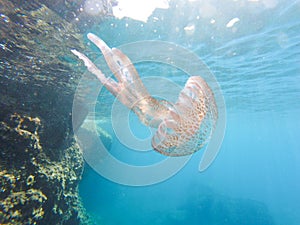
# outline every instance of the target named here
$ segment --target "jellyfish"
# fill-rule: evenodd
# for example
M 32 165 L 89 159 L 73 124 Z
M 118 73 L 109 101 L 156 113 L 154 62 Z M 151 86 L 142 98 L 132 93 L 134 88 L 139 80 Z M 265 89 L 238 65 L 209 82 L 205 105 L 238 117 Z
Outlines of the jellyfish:
M 150 95 L 133 64 L 130 60 L 123 52 L 116 48 L 109 48 L 104 41 L 90 32 L 86 37 L 99 48 L 103 55 L 105 60 L 116 79 L 116 80 L 103 74 L 101 70 L 86 56 L 74 49 L 70 51 L 83 61 L 89 72 L 95 75 L 98 79 L 106 88 L 113 95 L 124 105 L 135 113 L 143 124 L 157 129 L 152 138 L 151 143 L 154 150 L 166 156 L 182 156 L 191 154 L 201 149 L 209 140 L 216 126 L 216 122 L 218 117 L 218 112 L 214 95 L 211 89 L 204 79 L 200 76 L 190 76 L 184 87 L 179 94 L 178 100 L 174 103 L 168 101 L 163 99 L 158 99 Z

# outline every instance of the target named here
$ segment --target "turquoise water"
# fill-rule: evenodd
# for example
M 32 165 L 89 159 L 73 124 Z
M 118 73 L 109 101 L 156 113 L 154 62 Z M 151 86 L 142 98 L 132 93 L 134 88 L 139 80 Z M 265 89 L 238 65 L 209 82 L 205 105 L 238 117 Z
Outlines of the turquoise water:
M 202 173 L 197 170 L 202 151 L 196 153 L 183 169 L 170 179 L 154 185 L 139 187 L 124 186 L 107 180 L 96 173 L 87 164 L 80 188 L 80 193 L 85 206 L 96 224 L 112 225 L 117 224 L 127 225 L 136 224 L 189 224 L 193 225 L 228 224 L 284 224 L 295 225 L 300 224 L 300 146 L 299 142 L 300 114 L 300 1 L 273 1 L 209 1 L 209 6 L 197 2 L 172 4 L 169 10 L 156 10 L 147 23 L 126 19 L 108 19 L 91 30 L 100 37 L 110 46 L 117 46 L 131 42 L 146 40 L 161 40 L 178 44 L 195 53 L 206 63 L 217 79 L 225 97 L 227 116 L 225 136 L 219 154 L 211 166 Z M 163 157 L 152 151 L 138 156 L 118 142 L 109 125 L 105 129 L 113 136 L 113 142 L 110 147 L 111 153 L 118 158 L 136 165 L 145 165 L 161 160 Z M 140 63 L 137 67 L 143 78 L 161 72 L 161 76 L 170 77 L 179 84 L 184 84 L 187 78 L 186 74 L 180 75 L 181 71 L 165 69 L 159 65 Z M 136 133 L 147 136 L 147 131 L 133 115 L 131 125 Z M 236 17 L 241 19 L 228 29 L 226 23 Z M 98 111 L 104 116 L 110 117 L 110 107 Z M 193 32 L 187 32 L 183 27 L 194 26 Z

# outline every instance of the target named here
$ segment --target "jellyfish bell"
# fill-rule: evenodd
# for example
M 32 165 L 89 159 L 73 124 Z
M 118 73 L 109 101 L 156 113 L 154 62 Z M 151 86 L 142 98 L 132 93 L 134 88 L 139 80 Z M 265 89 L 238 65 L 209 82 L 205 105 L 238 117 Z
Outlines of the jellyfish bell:
M 175 105 L 176 113 L 172 113 L 176 116 L 176 121 L 173 116 L 171 116 L 160 124 L 157 131 L 152 139 L 152 145 L 155 151 L 168 156 L 182 156 L 191 154 L 201 149 L 208 141 L 211 136 L 214 129 L 215 128 L 218 115 L 216 103 L 212 91 L 204 80 L 198 76 L 194 76 L 189 78 L 183 90 L 180 92 L 178 100 Z
M 174 104 L 165 100 L 157 99 L 151 96 L 141 80 L 135 68 L 129 58 L 122 52 L 118 49 L 108 47 L 103 40 L 93 34 L 88 34 L 88 38 L 100 49 L 107 63 L 117 80 L 117 81 L 105 76 L 100 69 L 95 66 L 92 61 L 83 54 L 73 49 L 72 53 L 82 60 L 89 71 L 94 74 L 105 87 L 124 105 L 135 113 L 141 122 L 147 126 L 158 128 L 151 142 L 154 150 L 164 155 L 171 156 L 182 156 L 191 154 L 201 149 L 208 141 L 211 136 L 216 124 L 218 113 L 213 92 L 205 81 L 199 76 L 193 76 L 189 78 L 180 94 L 176 103 Z

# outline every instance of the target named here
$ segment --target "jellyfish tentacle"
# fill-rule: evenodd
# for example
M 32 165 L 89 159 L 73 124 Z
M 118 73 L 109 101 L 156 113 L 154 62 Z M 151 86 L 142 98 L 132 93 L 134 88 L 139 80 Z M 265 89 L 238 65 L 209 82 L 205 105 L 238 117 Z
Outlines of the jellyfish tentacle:
M 128 86 L 132 84 L 134 82 L 138 82 L 141 87 L 144 87 L 142 83 L 143 82 L 139 82 L 140 80 L 139 76 L 131 61 L 129 60 L 127 56 L 119 50 L 115 48 L 109 48 L 104 41 L 95 35 L 91 33 L 90 32 L 87 36 L 90 41 L 92 42 L 99 48 L 103 55 L 107 63 L 107 64 L 119 82 L 124 84 L 124 86 Z M 141 90 L 145 91 L 145 88 Z
M 87 36 L 101 51 L 110 69 L 111 69 L 118 81 L 118 83 L 112 79 L 107 77 L 83 54 L 75 50 L 71 52 L 84 61 L 85 64 L 89 71 L 98 77 L 98 78 L 113 95 L 117 97 L 119 101 L 137 114 L 139 118 L 145 125 L 157 128 L 161 122 L 167 115 L 170 107 L 166 101 L 157 100 L 150 95 L 145 87 L 132 63 L 126 55 L 116 48 L 110 49 L 105 43 L 105 42 L 95 35 L 90 32 Z
M 90 32 L 87 36 L 89 40 L 95 44 L 99 48 L 103 55 L 109 67 L 119 82 L 121 91 L 124 91 L 120 99 L 125 99 L 122 103 L 128 106 L 129 102 L 136 102 L 142 97 L 150 96 L 147 90 L 144 86 L 133 64 L 129 59 L 123 52 L 116 48 L 112 48 L 112 49 L 107 46 L 105 42 L 95 35 Z M 129 98 L 126 100 L 125 95 Z M 128 107 L 131 108 L 131 106 Z
M 114 55 L 112 49 L 108 47 L 104 41 L 95 35 L 91 33 L 88 33 L 87 35 L 88 39 L 96 45 L 102 53 L 104 57 L 106 62 L 113 73 L 119 82 L 122 82 L 122 76 L 120 73 L 120 67 L 116 61 L 115 62 Z
M 119 49 L 113 48 L 112 50 L 114 54 L 114 59 L 118 64 L 120 67 L 121 82 L 124 86 L 124 90 L 125 88 L 130 94 L 133 99 L 132 100 L 137 103 L 138 102 L 143 98 L 148 98 L 150 95 L 142 82 L 138 73 L 129 58 L 121 51 Z
M 74 49 L 70 51 L 84 62 L 84 63 L 88 70 L 89 71 L 94 74 L 107 89 L 115 96 L 119 93 L 120 87 L 117 82 L 116 82 L 112 79 L 110 77 L 106 77 L 102 72 L 101 70 L 97 68 L 91 60 L 83 54 Z
M 112 52 L 113 52 L 115 57 L 114 58 L 120 66 L 125 72 L 123 74 L 123 82 L 134 83 L 132 82 L 140 81 L 140 78 L 133 64 L 127 56 L 120 50 L 116 48 L 112 48 Z M 142 83 L 140 84 L 143 86 L 144 86 Z M 129 75 L 130 73 L 130 77 Z

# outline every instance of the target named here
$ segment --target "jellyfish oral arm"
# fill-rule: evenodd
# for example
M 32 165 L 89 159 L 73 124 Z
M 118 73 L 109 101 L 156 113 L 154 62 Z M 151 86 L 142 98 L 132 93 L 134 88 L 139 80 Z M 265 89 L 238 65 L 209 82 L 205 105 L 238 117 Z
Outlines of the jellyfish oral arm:
M 97 68 L 93 62 L 86 56 L 76 50 L 71 50 L 73 54 L 83 61 L 88 70 L 97 77 L 100 82 L 123 104 L 136 113 L 142 123 L 148 126 L 156 128 L 167 115 L 171 106 L 167 101 L 157 100 L 150 95 L 142 82 L 134 66 L 128 57 L 118 49 L 114 48 L 109 48 L 103 40 L 93 34 L 89 33 L 88 36 L 89 40 L 93 42 L 101 51 L 108 65 L 118 82 L 111 78 L 104 75 L 101 70 Z
M 191 154 L 199 150 L 209 139 L 215 126 L 218 115 L 217 108 L 213 93 L 205 81 L 199 76 L 193 76 L 188 79 L 185 86 L 179 95 L 177 102 L 173 104 L 167 101 L 156 99 L 151 96 L 142 82 L 135 68 L 129 58 L 117 48 L 109 48 L 103 40 L 93 34 L 89 33 L 86 37 L 100 49 L 109 67 L 115 76 L 116 80 L 106 76 L 94 64 L 88 57 L 76 50 L 71 50 L 73 54 L 83 61 L 88 70 L 95 75 L 102 84 L 123 104 L 133 111 L 146 126 L 150 126 L 158 129 L 152 139 L 152 145 L 154 149 L 162 154 L 170 156 L 179 156 Z
M 114 80 L 109 77 L 107 77 L 103 74 L 101 70 L 98 69 L 90 59 L 83 54 L 74 49 L 70 51 L 84 62 L 84 63 L 88 70 L 89 71 L 95 75 L 99 80 L 112 94 L 116 96 L 116 95 L 119 91 L 120 88 L 118 84 Z

